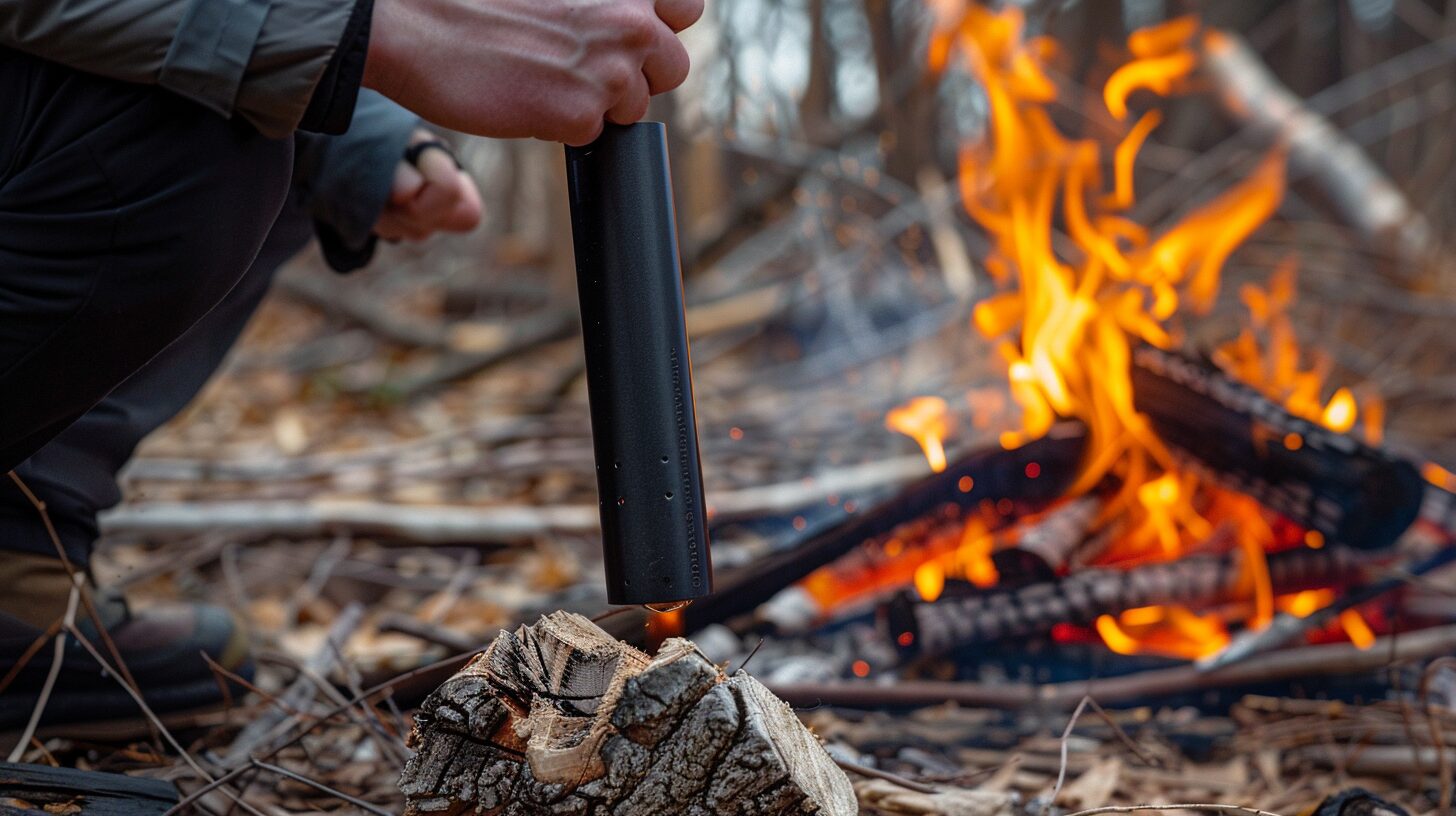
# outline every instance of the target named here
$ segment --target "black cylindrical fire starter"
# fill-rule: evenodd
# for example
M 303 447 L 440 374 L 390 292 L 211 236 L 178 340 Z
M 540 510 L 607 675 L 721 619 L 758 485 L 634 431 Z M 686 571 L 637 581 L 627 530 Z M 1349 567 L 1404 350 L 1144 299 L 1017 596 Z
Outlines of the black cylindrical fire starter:
M 678 249 L 665 130 L 660 122 L 607 127 L 593 143 L 566 151 L 569 190 L 609 601 L 615 604 L 641 604 L 660 609 L 710 594 L 712 583 Z

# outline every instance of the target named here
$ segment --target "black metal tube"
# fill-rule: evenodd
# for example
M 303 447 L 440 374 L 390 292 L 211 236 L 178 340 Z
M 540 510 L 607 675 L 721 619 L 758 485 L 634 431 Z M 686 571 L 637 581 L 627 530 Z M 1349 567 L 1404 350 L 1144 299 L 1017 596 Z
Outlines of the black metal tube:
M 600 138 L 585 147 L 567 148 L 566 159 L 605 558 L 608 599 L 613 604 L 662 604 L 696 599 L 713 591 L 678 250 L 665 130 L 661 123 L 641 123 L 629 126 L 608 125 Z

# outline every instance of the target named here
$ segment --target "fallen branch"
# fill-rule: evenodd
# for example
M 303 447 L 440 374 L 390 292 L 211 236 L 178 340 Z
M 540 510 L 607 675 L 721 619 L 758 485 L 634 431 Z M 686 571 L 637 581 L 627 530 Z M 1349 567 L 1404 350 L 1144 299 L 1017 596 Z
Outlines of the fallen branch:
M 1438 249 L 1434 230 L 1426 218 L 1357 145 L 1285 87 L 1241 37 L 1231 32 L 1215 31 L 1207 36 L 1203 67 L 1226 109 L 1254 133 L 1272 143 L 1286 145 L 1292 167 L 1318 185 L 1342 218 L 1368 238 L 1392 248 L 1402 259 L 1420 269 Z
M 569 337 L 578 329 L 578 319 L 575 311 L 567 309 L 547 309 L 538 314 L 517 321 L 502 330 L 496 338 L 477 349 L 447 351 L 425 369 L 410 373 L 400 379 L 346 386 L 346 392 L 360 395 L 383 394 L 391 397 L 407 399 L 432 391 L 473 375 L 547 343 Z
M 104 534 L 155 537 L 182 537 L 221 531 L 249 534 L 306 537 L 344 531 L 432 543 L 460 543 L 525 540 L 548 532 L 595 532 L 599 526 L 598 508 L 586 505 L 561 505 L 534 507 L 409 506 L 354 500 L 320 500 L 308 502 L 262 501 L 153 502 L 126 504 L 101 516 Z M 713 493 L 709 497 L 710 512 L 715 522 L 787 512 L 834 496 L 897 485 L 924 474 L 926 467 L 922 456 L 890 459 L 834 469 L 790 482 Z M 175 471 L 197 473 L 204 467 L 217 474 L 228 474 L 245 463 L 196 464 Z M 306 472 L 317 475 L 312 465 Z
M 428 543 L 458 543 L 526 540 L 546 532 L 589 532 L 599 528 L 598 508 L 582 504 L 542 507 L 469 507 L 407 506 L 361 501 L 322 500 L 311 502 L 158 502 L 123 506 L 102 516 L 103 534 L 155 537 L 183 537 L 215 530 L 252 534 L 304 538 L 344 532 L 390 537 Z
M 1379 639 L 1366 651 L 1345 643 L 1294 648 L 1272 653 L 1220 669 L 1204 672 L 1190 665 L 1149 671 L 1118 677 L 1042 685 L 1023 683 L 988 683 L 941 681 L 911 681 L 889 686 L 860 682 L 773 685 L 772 692 L 796 706 L 834 705 L 855 708 L 918 707 L 954 702 L 962 705 L 1013 710 L 1036 706 L 1048 709 L 1071 710 L 1087 695 L 1106 705 L 1126 704 L 1162 695 L 1310 677 L 1372 672 L 1402 661 L 1430 659 L 1456 651 L 1456 625 L 1446 625 Z

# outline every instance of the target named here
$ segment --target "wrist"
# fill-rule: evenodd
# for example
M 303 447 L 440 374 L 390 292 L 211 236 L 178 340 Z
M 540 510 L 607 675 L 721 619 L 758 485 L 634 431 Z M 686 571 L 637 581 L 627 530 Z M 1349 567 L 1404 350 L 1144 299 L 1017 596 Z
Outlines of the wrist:
M 408 20 L 400 8 L 401 0 L 375 0 L 372 12 L 371 33 L 362 81 L 362 85 L 398 101 L 401 72 L 401 43 L 407 40 L 408 36 L 404 30 Z

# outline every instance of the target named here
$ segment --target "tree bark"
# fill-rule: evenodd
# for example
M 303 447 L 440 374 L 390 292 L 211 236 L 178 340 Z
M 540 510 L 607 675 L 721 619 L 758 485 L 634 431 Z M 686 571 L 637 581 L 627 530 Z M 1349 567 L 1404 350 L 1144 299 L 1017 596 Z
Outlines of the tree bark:
M 409 743 L 417 750 L 400 779 L 409 814 L 459 814 L 471 811 L 489 816 L 606 815 L 812 814 L 851 816 L 858 806 L 848 779 L 788 707 L 748 674 L 726 676 L 686 639 L 669 639 L 653 658 L 614 639 L 580 615 L 558 612 L 513 633 L 503 632 L 490 648 L 434 692 L 419 711 Z

